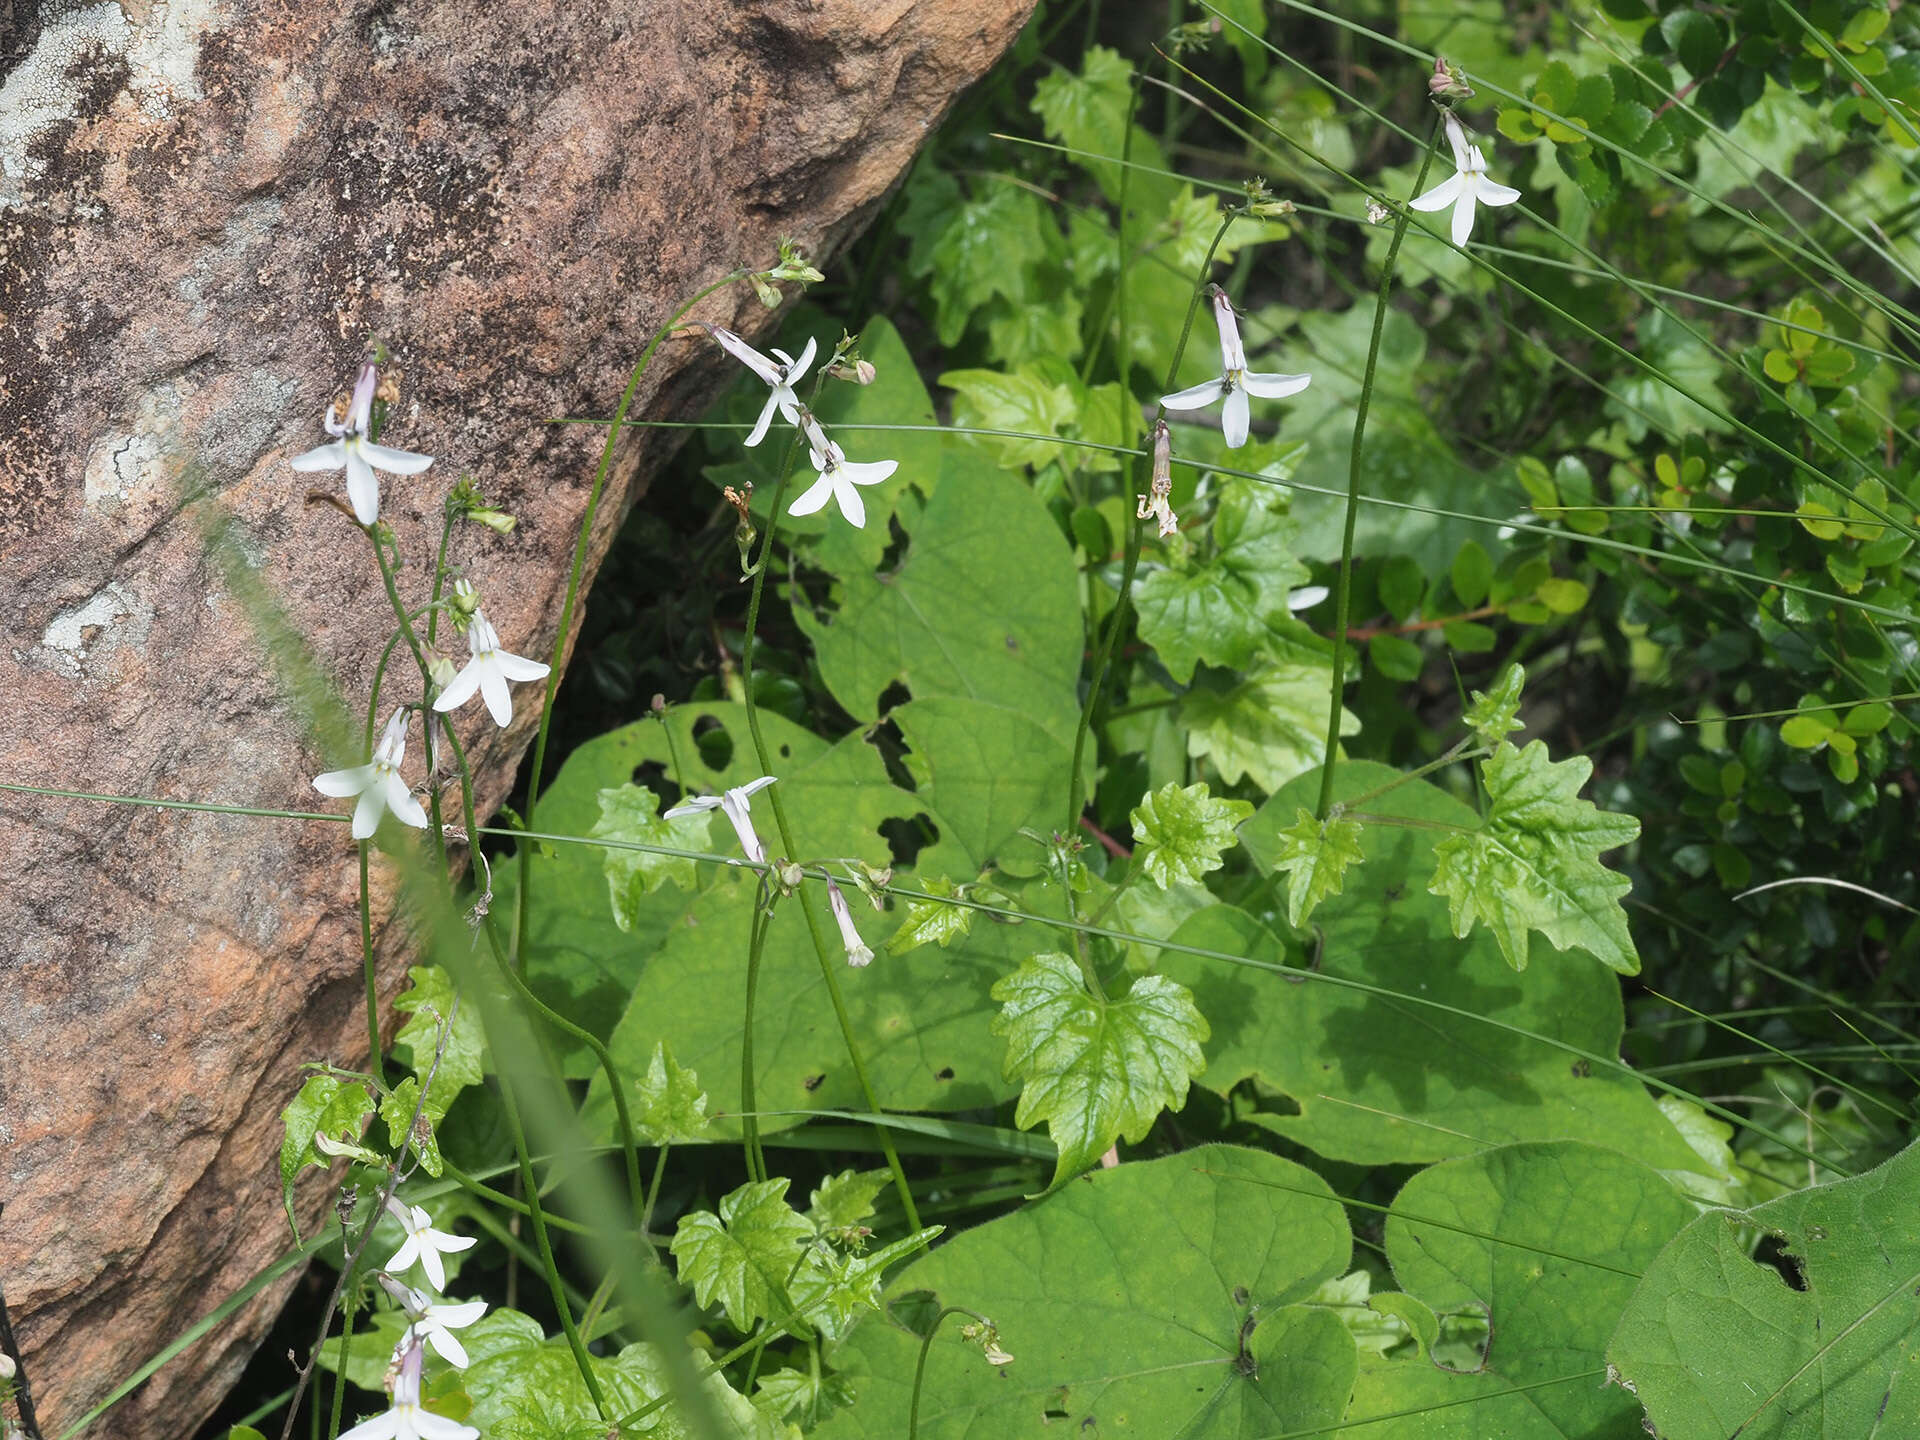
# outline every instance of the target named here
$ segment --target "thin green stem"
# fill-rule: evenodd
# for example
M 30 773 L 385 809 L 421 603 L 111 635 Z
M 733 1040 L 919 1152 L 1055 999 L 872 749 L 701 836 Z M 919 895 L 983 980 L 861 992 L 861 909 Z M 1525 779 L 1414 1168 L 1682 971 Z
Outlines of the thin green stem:
M 983 1325 L 991 1325 L 991 1321 L 974 1311 L 959 1306 L 948 1306 L 940 1311 L 923 1336 L 919 1350 L 910 1402 L 908 1440 L 917 1440 L 919 1412 L 925 1368 L 931 1345 L 944 1321 L 952 1315 L 964 1315 Z
M 766 908 L 756 908 L 751 929 L 745 986 L 745 1014 L 742 1034 L 741 1077 L 742 1110 L 741 1123 L 746 1169 L 750 1180 L 764 1182 L 767 1178 L 764 1154 L 761 1148 L 757 1116 L 757 1090 L 754 1058 L 754 1023 L 759 971 L 771 918 Z
M 1412 213 L 1405 205 L 1397 208 L 1394 231 L 1383 267 L 1368 351 L 1356 406 L 1340 563 L 1337 582 L 1329 715 L 1316 817 L 1324 822 L 1332 804 L 1334 772 L 1339 751 L 1351 605 L 1352 574 L 1366 423 L 1375 383 L 1377 362 L 1397 261 Z M 1439 135 L 1439 121 L 1429 142 L 1412 193 L 1421 194 L 1433 157 L 1433 142 Z
M 544 696 L 529 772 L 524 817 L 528 829 L 534 825 L 555 701 L 562 680 L 563 664 L 598 508 L 611 467 L 616 444 L 646 368 L 660 343 L 700 301 L 746 276 L 747 270 L 736 270 L 695 293 L 654 333 L 631 373 L 607 433 L 578 532 L 550 664 L 550 678 Z M 531 877 L 532 846 L 522 845 L 518 848 L 516 903 L 509 953 L 513 964 L 523 969 Z
M 377 1079 L 383 1079 L 384 1072 L 378 1010 L 377 971 L 372 931 L 370 900 L 370 870 L 369 861 L 370 839 L 357 841 L 359 868 L 359 885 L 358 906 L 360 922 L 367 1024 L 369 1043 L 369 1071 Z

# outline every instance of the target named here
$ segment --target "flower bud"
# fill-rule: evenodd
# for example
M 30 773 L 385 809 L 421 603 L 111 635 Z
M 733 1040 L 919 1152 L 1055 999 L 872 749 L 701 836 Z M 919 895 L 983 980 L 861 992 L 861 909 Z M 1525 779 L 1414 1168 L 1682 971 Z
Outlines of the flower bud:
M 1431 97 L 1450 108 L 1454 102 L 1472 97 L 1476 91 L 1467 83 L 1460 69 L 1444 58 L 1437 56 L 1428 84 Z
M 477 589 L 470 581 L 464 578 L 459 578 L 454 581 L 450 595 L 450 601 L 455 612 L 463 621 L 471 618 L 478 609 L 480 604 Z
M 459 666 L 448 656 L 430 647 L 424 647 L 428 661 L 428 672 L 436 688 L 443 691 L 452 684 L 459 674 Z
M 759 301 L 768 309 L 777 309 L 782 303 L 781 293 L 770 281 L 768 275 L 756 272 L 748 277 L 754 288 Z
M 0 1353 L 0 1382 L 10 1381 L 15 1378 L 17 1371 L 16 1363 L 10 1355 Z

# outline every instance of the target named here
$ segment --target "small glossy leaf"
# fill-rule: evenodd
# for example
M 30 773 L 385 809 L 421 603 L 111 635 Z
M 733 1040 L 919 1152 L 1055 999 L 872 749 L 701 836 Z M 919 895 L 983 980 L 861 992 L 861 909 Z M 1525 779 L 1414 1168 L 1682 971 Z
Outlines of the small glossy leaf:
M 1475 540 L 1468 540 L 1457 550 L 1451 569 L 1450 578 L 1455 595 L 1463 606 L 1470 608 L 1477 606 L 1486 598 L 1494 576 L 1494 565 L 1486 549 Z
M 432 1094 L 439 1113 L 443 1115 L 460 1089 L 481 1083 L 484 1077 L 484 1033 L 478 1007 L 469 1000 L 456 1001 L 451 978 L 438 966 L 409 967 L 410 988 L 395 999 L 394 1008 L 411 1017 L 395 1036 L 396 1053 L 404 1045 L 409 1066 L 423 1081 L 430 1072 L 433 1076 Z M 451 1025 L 443 1052 L 440 1048 L 442 1028 L 450 1019 Z
M 1500 674 L 1490 692 L 1474 691 L 1462 722 L 1485 744 L 1492 745 L 1503 741 L 1509 733 L 1525 728 L 1518 716 L 1525 680 L 1525 669 L 1517 664 L 1510 664 Z
M 1781 739 L 1789 746 L 1797 749 L 1814 750 L 1825 744 L 1833 732 L 1830 716 L 1832 712 L 1796 714 L 1783 722 L 1780 728 Z
M 696 1211 L 682 1216 L 670 1247 L 682 1282 L 690 1286 L 702 1307 L 718 1300 L 736 1330 L 749 1334 L 759 1318 L 786 1319 L 793 1308 L 787 1287 L 801 1259 L 799 1245 L 814 1238 L 814 1227 L 786 1203 L 787 1177 L 745 1184 L 720 1199 L 718 1212 Z
M 1181 881 L 1198 882 L 1209 872 L 1221 867 L 1223 852 L 1238 844 L 1236 827 L 1253 813 L 1254 806 L 1244 801 L 1211 796 L 1204 782 L 1184 787 L 1171 783 L 1145 796 L 1131 814 L 1132 831 L 1136 844 L 1133 863 L 1164 890 Z
M 1320 902 L 1341 892 L 1346 870 L 1364 859 L 1361 847 L 1362 823 L 1351 819 L 1316 820 L 1311 812 L 1300 806 L 1295 825 L 1277 832 L 1270 860 L 1272 869 L 1288 874 L 1288 923 L 1302 926 Z
M 1523 750 L 1505 742 L 1481 765 L 1488 812 L 1481 829 L 1443 838 L 1435 847 L 1435 870 L 1431 890 L 1449 899 L 1455 935 L 1465 937 L 1477 921 L 1491 927 L 1511 965 L 1523 970 L 1528 960 L 1528 931 L 1539 930 L 1559 949 L 1581 947 L 1621 973 L 1636 973 L 1640 962 L 1619 901 L 1631 882 L 1600 865 L 1598 855 L 1636 839 L 1640 826 L 1633 817 L 1602 812 L 1576 794 L 1593 772 L 1585 756 L 1552 763 L 1543 742 L 1533 741 Z
M 706 1113 L 708 1100 L 694 1072 L 679 1066 L 668 1052 L 664 1041 L 657 1042 L 646 1072 L 634 1086 L 630 1103 L 635 1126 L 652 1144 L 668 1144 L 702 1139 L 712 1125 Z
M 1205 1068 L 1202 1044 L 1211 1032 L 1185 987 L 1160 976 L 1138 976 L 1124 995 L 1097 998 L 1088 992 L 1076 962 L 1066 954 L 1051 952 L 1030 957 L 1017 972 L 993 985 L 992 996 L 1004 1004 L 991 1029 L 1007 1041 L 1006 1075 L 1023 1083 L 1014 1123 L 1024 1129 L 1044 1119 L 1059 1151 L 1054 1187 L 1093 1164 L 1118 1139 L 1137 1142 L 1163 1110 L 1183 1107 L 1190 1079 Z
M 331 1159 L 315 1151 L 312 1141 L 316 1135 L 358 1141 L 374 1108 L 374 1100 L 363 1084 L 323 1074 L 310 1077 L 283 1112 L 284 1135 L 280 1163 L 286 1213 L 296 1238 L 299 1232 L 293 1208 L 294 1183 L 300 1171 L 310 1165 L 331 1166 Z
M 853 1227 L 874 1214 L 874 1200 L 891 1182 L 890 1172 L 884 1169 L 864 1171 L 849 1170 L 827 1177 L 811 1193 L 808 1217 L 822 1232 Z
M 907 901 L 906 917 L 887 943 L 888 952 L 897 957 L 925 944 L 934 943 L 944 948 L 970 932 L 976 912 L 969 906 L 944 903 L 940 898 L 928 899 L 911 899 Z M 961 889 L 942 875 L 918 880 L 917 887 L 933 897 L 955 897 Z
M 1588 586 L 1578 580 L 1558 577 L 1543 582 L 1536 592 L 1539 601 L 1554 614 L 1564 615 L 1573 614 L 1585 607 L 1589 598 Z

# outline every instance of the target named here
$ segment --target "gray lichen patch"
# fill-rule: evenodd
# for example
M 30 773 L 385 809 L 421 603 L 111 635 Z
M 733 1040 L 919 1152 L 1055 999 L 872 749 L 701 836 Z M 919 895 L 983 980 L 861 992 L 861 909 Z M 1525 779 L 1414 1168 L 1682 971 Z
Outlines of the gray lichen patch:
M 82 602 L 57 613 L 47 624 L 40 639 L 41 653 L 48 666 L 70 679 L 82 678 L 91 662 L 119 647 L 142 645 L 154 619 L 153 607 L 117 581 L 108 584 Z

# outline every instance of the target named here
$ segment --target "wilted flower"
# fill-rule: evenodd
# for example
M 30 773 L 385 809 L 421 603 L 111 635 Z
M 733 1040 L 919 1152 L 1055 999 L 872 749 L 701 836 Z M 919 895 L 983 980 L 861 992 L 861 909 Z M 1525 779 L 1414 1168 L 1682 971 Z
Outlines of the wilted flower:
M 1171 472 L 1171 448 L 1169 427 L 1163 417 L 1155 420 L 1152 447 L 1152 465 L 1150 494 L 1137 496 L 1136 519 L 1157 517 L 1160 537 L 1165 538 L 1178 533 L 1178 519 L 1170 504 Z
M 830 909 L 840 929 L 849 965 L 855 968 L 863 968 L 873 961 L 874 953 L 863 941 L 855 925 L 845 896 L 833 880 L 828 877 L 827 886 Z
M 898 462 L 892 460 L 856 463 L 848 462 L 839 446 L 829 439 L 813 416 L 802 409 L 800 424 L 809 444 L 811 461 L 819 473 L 819 480 L 789 506 L 788 515 L 800 516 L 810 515 L 824 508 L 830 498 L 836 501 L 844 517 L 857 528 L 863 528 L 865 519 L 864 504 L 855 487 L 880 483 L 896 472 Z
M 433 457 L 375 444 L 369 437 L 371 410 L 379 377 L 371 357 L 361 365 L 345 422 L 336 421 L 334 406 L 330 404 L 323 423 L 327 433 L 341 438 L 293 457 L 289 463 L 296 473 L 345 468 L 348 494 L 356 520 L 369 527 L 378 519 L 379 491 L 375 469 L 401 475 L 419 474 L 431 465 Z
M 1248 394 L 1269 398 L 1284 398 L 1305 389 L 1311 383 L 1311 375 L 1249 372 L 1233 306 L 1223 290 L 1213 285 L 1212 296 L 1222 355 L 1222 377 L 1161 398 L 1160 405 L 1173 410 L 1197 409 L 1223 398 L 1222 430 L 1228 447 L 1239 448 L 1248 438 L 1250 415 Z
M 419 1206 L 408 1206 L 389 1195 L 386 1206 L 388 1212 L 400 1223 L 406 1238 L 401 1246 L 388 1261 L 385 1268 L 391 1271 L 405 1270 L 418 1259 L 436 1291 L 444 1291 L 446 1280 L 441 1255 L 464 1251 L 477 1243 L 474 1237 L 456 1237 L 434 1229 L 428 1212 Z
M 806 374 L 816 354 L 816 341 L 809 336 L 798 360 L 776 347 L 772 353 L 779 363 L 753 348 L 732 331 L 716 326 L 708 328 L 716 342 L 771 387 L 771 392 L 751 432 L 744 443 L 749 447 L 756 446 L 765 436 L 776 407 L 790 423 L 798 423 L 801 405 L 792 385 Z
M 1365 211 L 1368 222 L 1374 225 L 1384 224 L 1391 216 L 1392 212 L 1378 200 L 1372 197 L 1368 197 L 1365 203 Z
M 467 633 L 471 658 L 456 677 L 432 703 L 436 711 L 447 712 L 465 703 L 478 691 L 495 723 L 503 728 L 512 721 L 512 708 L 508 681 L 524 682 L 542 679 L 550 673 L 550 666 L 499 649 L 499 636 L 479 608 L 474 608 Z
M 389 718 L 370 763 L 316 776 L 312 783 L 320 793 L 335 798 L 358 797 L 350 830 L 355 840 L 367 839 L 376 832 L 382 814 L 390 812 L 405 825 L 425 829 L 429 819 L 398 772 L 404 759 L 408 711 L 399 709 Z
M 1522 192 L 1490 180 L 1486 173 L 1486 162 L 1479 146 L 1469 143 L 1459 121 L 1449 113 L 1444 123 L 1456 166 L 1456 174 L 1409 202 L 1414 209 L 1431 213 L 1452 205 L 1451 237 L 1455 246 L 1464 246 L 1470 237 L 1477 204 L 1504 206 L 1517 202 Z
M 338 1440 L 479 1440 L 481 1432 L 475 1428 L 428 1411 L 421 1404 L 421 1383 L 424 1354 L 423 1342 L 416 1339 L 403 1346 L 392 1391 L 391 1408 L 384 1414 L 362 1423 L 341 1434 Z
M 674 819 L 720 808 L 732 824 L 747 859 L 757 864 L 766 862 L 766 853 L 751 822 L 750 801 L 752 795 L 775 782 L 776 776 L 762 776 L 743 785 L 726 791 L 721 796 L 700 796 L 691 798 L 665 812 L 663 818 Z

